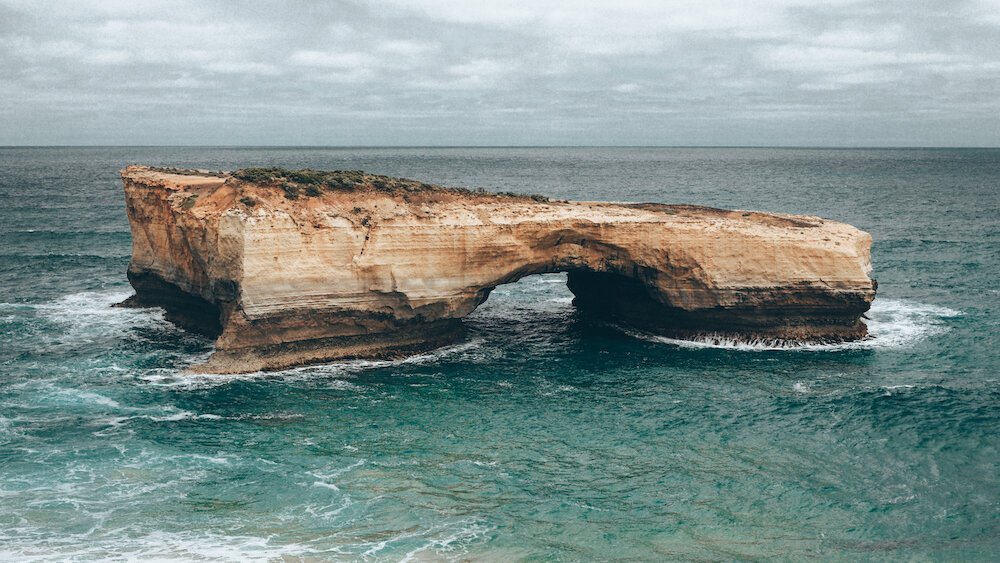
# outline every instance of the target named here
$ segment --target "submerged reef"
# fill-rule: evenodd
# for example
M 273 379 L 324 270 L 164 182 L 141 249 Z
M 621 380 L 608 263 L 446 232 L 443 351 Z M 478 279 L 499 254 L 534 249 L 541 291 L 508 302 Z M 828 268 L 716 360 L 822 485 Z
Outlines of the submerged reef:
M 485 301 L 493 288 L 535 273 L 566 272 L 576 307 L 610 321 L 675 338 L 717 334 L 734 338 L 835 342 L 864 338 L 867 330 L 862 318 L 875 296 L 875 282 L 869 277 L 871 236 L 851 226 L 815 217 L 724 210 L 688 205 L 550 201 L 546 197 L 487 193 L 353 171 L 328 171 L 251 168 L 228 173 L 130 166 L 121 171 L 134 246 L 127 276 L 137 293 L 122 305 L 163 307 L 170 321 L 217 339 L 215 352 L 197 371 L 221 373 L 258 371 L 345 358 L 394 357 L 446 344 L 462 337 L 462 319 Z

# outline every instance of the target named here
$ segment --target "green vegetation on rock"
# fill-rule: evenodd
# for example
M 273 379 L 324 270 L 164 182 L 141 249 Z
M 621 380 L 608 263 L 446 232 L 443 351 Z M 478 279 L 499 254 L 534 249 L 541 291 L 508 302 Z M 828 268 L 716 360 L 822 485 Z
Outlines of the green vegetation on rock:
M 230 176 L 240 181 L 263 186 L 276 186 L 283 190 L 286 198 L 292 200 L 296 199 L 303 194 L 309 197 L 320 196 L 324 190 L 335 191 L 349 191 L 363 189 L 372 189 L 388 193 L 401 193 L 405 196 L 409 193 L 429 192 L 436 191 L 467 195 L 480 195 L 500 197 L 527 198 L 540 202 L 548 202 L 549 198 L 539 195 L 525 195 L 508 192 L 493 194 L 481 189 L 475 191 L 463 188 L 448 188 L 408 179 L 366 173 L 359 170 L 343 170 L 325 171 L 309 169 L 293 170 L 276 167 L 265 167 L 261 168 L 246 168 L 233 171 Z

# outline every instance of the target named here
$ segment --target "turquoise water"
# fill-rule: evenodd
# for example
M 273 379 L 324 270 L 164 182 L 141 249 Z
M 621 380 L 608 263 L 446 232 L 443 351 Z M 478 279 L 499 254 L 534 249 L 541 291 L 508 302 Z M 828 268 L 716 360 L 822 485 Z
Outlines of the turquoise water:
M 0 149 L 0 554 L 5 559 L 453 560 L 730 559 L 992 559 L 1000 546 L 1000 150 L 639 149 L 317 149 L 91 148 L 85 149 Z M 454 346 L 398 362 L 351 362 L 247 376 L 187 376 L 179 370 L 209 354 L 211 342 L 171 327 L 158 312 L 109 308 L 131 293 L 125 278 L 130 240 L 117 170 L 128 162 L 230 169 L 248 165 L 363 169 L 448 184 L 545 194 L 557 198 L 674 202 L 823 215 L 871 231 L 879 296 L 870 315 L 873 341 L 853 345 L 791 349 L 667 341 L 595 324 L 574 314 L 563 274 L 536 276 L 499 288 L 469 320 L 469 338 Z

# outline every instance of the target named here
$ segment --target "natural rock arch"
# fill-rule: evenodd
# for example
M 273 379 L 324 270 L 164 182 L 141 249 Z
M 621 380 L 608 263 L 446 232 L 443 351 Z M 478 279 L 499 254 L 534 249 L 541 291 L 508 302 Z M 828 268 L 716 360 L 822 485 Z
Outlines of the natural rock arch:
M 682 205 L 552 202 L 526 197 L 473 193 L 366 175 L 354 177 L 349 187 L 330 172 L 313 197 L 288 197 L 299 172 L 278 171 L 262 178 L 131 167 L 122 172 L 134 247 L 128 276 L 137 293 L 129 305 L 162 305 L 174 322 L 217 336 L 216 350 L 204 371 L 252 371 L 341 358 L 402 355 L 453 341 L 463 333 L 461 320 L 486 299 L 493 288 L 536 273 L 565 272 L 577 305 L 601 316 L 663 334 L 682 337 L 709 332 L 740 338 L 840 341 L 864 337 L 866 330 L 860 319 L 874 297 L 874 283 L 869 277 L 871 236 L 848 225 L 809 217 L 730 211 Z

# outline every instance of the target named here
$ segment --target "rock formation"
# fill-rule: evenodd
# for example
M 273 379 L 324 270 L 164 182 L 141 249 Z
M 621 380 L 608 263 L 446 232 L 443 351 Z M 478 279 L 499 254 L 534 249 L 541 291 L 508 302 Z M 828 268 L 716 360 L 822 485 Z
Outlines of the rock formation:
M 462 334 L 462 319 L 484 301 L 495 287 L 538 272 L 566 272 L 576 306 L 604 318 L 669 336 L 687 337 L 709 333 L 745 339 L 840 341 L 864 338 L 867 328 L 860 318 L 875 296 L 875 283 L 869 276 L 871 236 L 851 226 L 814 217 L 731 211 L 685 205 L 548 201 L 544 198 L 474 192 L 360 173 L 247 169 L 230 174 L 131 166 L 122 171 L 134 249 L 127 276 L 137 292 L 125 306 L 162 306 L 171 321 L 217 338 L 215 352 L 200 372 L 247 372 L 343 358 L 396 356 L 452 342 Z

